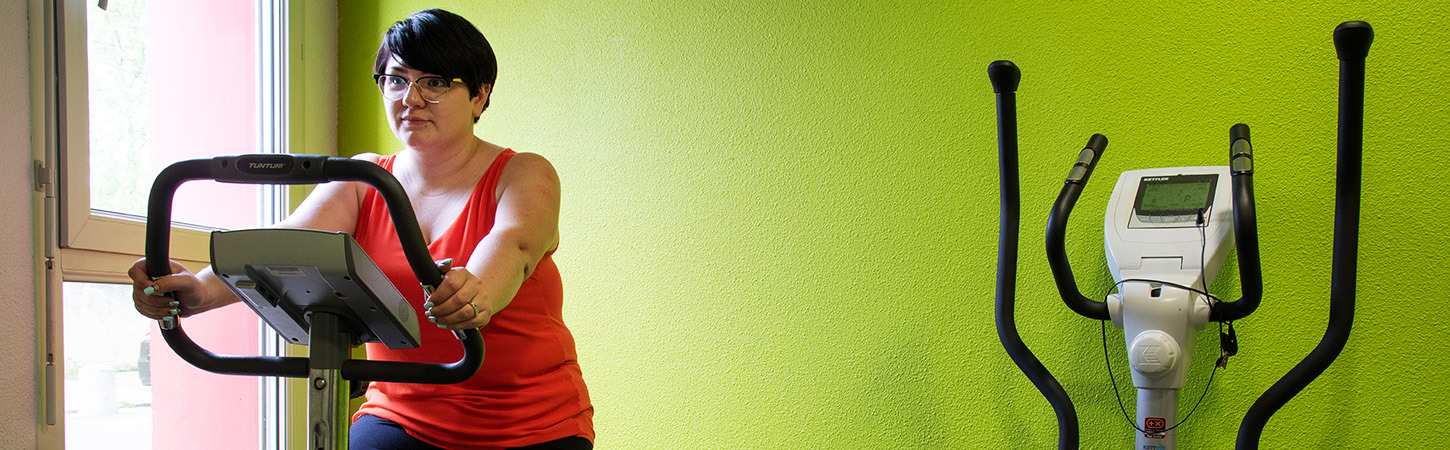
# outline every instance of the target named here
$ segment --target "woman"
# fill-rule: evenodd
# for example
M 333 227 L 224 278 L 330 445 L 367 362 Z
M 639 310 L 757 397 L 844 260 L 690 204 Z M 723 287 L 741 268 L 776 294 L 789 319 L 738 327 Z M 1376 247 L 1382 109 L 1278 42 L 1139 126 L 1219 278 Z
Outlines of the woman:
M 487 106 L 497 71 L 495 56 L 485 37 L 467 20 L 441 9 L 420 11 L 391 26 L 377 52 L 374 77 L 382 93 L 389 124 L 404 148 L 393 156 L 366 154 L 355 157 L 377 163 L 397 176 L 414 207 L 430 251 L 445 272 L 442 283 L 427 300 L 405 260 L 385 205 L 374 189 L 362 183 L 330 183 L 319 186 L 280 227 L 349 232 L 407 298 L 437 326 L 423 327 L 421 348 L 396 350 L 368 343 L 370 359 L 448 363 L 457 358 L 452 330 L 480 327 L 488 353 L 477 375 L 458 385 L 419 385 L 373 382 L 351 428 L 350 448 L 485 448 L 592 449 L 592 408 L 577 361 L 574 341 L 561 318 L 562 296 L 560 277 L 551 257 L 558 244 L 559 180 L 551 164 L 540 155 L 516 152 L 481 140 L 473 134 L 473 126 Z M 172 261 L 173 274 L 151 281 L 141 260 L 130 269 L 137 311 L 156 320 L 168 315 L 191 315 L 240 301 L 209 269 L 193 275 Z

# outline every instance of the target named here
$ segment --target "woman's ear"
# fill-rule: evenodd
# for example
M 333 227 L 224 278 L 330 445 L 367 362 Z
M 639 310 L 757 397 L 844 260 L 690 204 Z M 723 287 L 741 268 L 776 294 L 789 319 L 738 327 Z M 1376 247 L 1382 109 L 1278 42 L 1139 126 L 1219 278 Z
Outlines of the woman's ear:
M 490 84 L 481 84 L 479 91 L 479 95 L 473 97 L 473 115 L 476 121 L 480 117 L 488 102 L 491 93 L 492 85 Z

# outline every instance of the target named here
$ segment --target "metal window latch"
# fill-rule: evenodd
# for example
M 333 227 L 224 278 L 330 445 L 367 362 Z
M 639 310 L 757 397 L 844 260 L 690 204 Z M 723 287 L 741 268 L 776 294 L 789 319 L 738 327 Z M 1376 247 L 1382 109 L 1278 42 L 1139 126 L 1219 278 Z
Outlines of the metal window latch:
M 47 184 L 49 184 L 49 175 L 42 161 L 33 160 L 33 171 L 34 191 L 44 191 Z

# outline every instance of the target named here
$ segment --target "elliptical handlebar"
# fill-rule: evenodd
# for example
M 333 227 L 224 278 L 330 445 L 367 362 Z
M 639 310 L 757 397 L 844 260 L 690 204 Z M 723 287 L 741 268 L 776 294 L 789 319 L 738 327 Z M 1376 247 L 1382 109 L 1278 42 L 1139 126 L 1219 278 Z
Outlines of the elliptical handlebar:
M 988 68 L 988 74 L 996 94 L 998 134 L 1000 189 L 1000 209 L 995 318 L 997 333 L 1009 357 L 1047 399 L 1054 409 L 1058 424 L 1058 448 L 1066 450 L 1079 448 L 1079 426 L 1075 408 L 1065 390 L 1021 339 L 1015 321 L 1015 306 L 1020 218 L 1020 192 L 1015 94 L 1020 78 L 1020 71 L 1012 62 L 1003 60 L 991 63 Z
M 1079 154 L 1049 215 L 1046 233 L 1046 251 L 1049 264 L 1060 295 L 1069 308 L 1080 315 L 1097 320 L 1111 320 L 1107 305 L 1100 301 L 1095 301 L 1083 296 L 1076 284 L 1066 253 L 1065 246 L 1066 223 L 1077 200 L 1088 181 L 1107 144 L 1107 138 L 1100 134 L 1094 134 Z
M 1299 363 L 1261 395 L 1249 409 L 1241 423 L 1236 440 L 1236 449 L 1257 449 L 1261 435 L 1270 417 L 1332 364 L 1347 343 L 1352 328 L 1356 285 L 1362 166 L 1363 120 L 1366 59 L 1373 37 L 1373 30 L 1367 22 L 1349 21 L 1338 25 L 1333 32 L 1333 39 L 1340 62 L 1338 111 L 1335 215 L 1328 326 L 1318 345 Z
M 1230 128 L 1230 164 L 1233 213 L 1232 217 L 1242 296 L 1238 301 L 1220 303 L 1211 310 L 1210 321 L 1227 322 L 1248 316 L 1257 308 L 1263 293 L 1263 283 L 1257 235 L 1252 178 L 1253 170 L 1252 150 L 1249 125 L 1239 123 Z
M 153 278 L 169 275 L 169 246 L 173 199 L 176 190 L 185 182 L 200 180 L 245 184 L 312 184 L 336 181 L 357 181 L 366 183 L 377 190 L 387 205 L 409 264 L 421 284 L 430 291 L 441 283 L 442 275 L 432 261 L 409 199 L 396 178 L 376 164 L 366 161 L 317 155 L 257 154 L 228 156 L 182 161 L 170 165 L 159 174 L 150 193 L 145 247 L 146 271 Z M 464 381 L 473 375 L 481 365 L 484 353 L 482 339 L 478 329 L 454 331 L 465 351 L 463 358 L 456 362 L 435 364 L 386 361 L 349 360 L 344 363 L 343 376 L 349 379 L 436 384 L 449 384 Z M 307 358 L 291 357 L 217 355 L 200 347 L 184 333 L 177 318 L 162 321 L 161 332 L 168 344 L 184 360 L 201 369 L 220 374 L 257 376 L 308 377 Z
M 1236 320 L 1247 316 L 1257 308 L 1263 292 L 1252 184 L 1252 157 L 1249 127 L 1241 123 L 1230 128 L 1230 165 L 1233 193 L 1232 203 L 1236 250 L 1239 256 L 1239 267 L 1243 296 L 1239 301 L 1223 303 L 1213 309 L 1209 320 L 1221 322 Z M 1087 298 L 1078 289 L 1066 255 L 1065 244 L 1066 224 L 1075 204 L 1086 185 L 1107 144 L 1107 140 L 1102 134 L 1094 134 L 1075 161 L 1049 216 L 1047 227 L 1046 247 L 1049 264 L 1060 295 L 1069 308 L 1081 315 L 1095 320 L 1111 320 L 1105 303 Z

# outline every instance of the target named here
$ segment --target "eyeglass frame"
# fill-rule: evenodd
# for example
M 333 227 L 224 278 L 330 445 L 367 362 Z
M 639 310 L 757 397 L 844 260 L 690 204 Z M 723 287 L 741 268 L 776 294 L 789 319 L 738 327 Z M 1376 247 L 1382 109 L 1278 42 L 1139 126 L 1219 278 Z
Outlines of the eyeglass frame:
M 418 86 L 418 82 L 430 78 L 443 80 L 449 83 L 443 90 L 436 95 L 442 96 L 447 90 L 452 88 L 452 83 L 466 83 L 460 78 L 454 78 L 450 79 L 439 76 L 425 76 L 410 80 L 403 76 L 399 75 L 378 73 L 373 75 L 375 83 L 384 99 L 392 101 L 404 100 L 415 86 Z M 381 83 L 382 77 L 395 77 L 399 79 L 407 80 L 408 84 L 407 88 L 402 91 L 402 95 L 397 98 L 388 98 L 388 94 Z M 419 92 L 419 97 L 427 103 L 435 104 L 440 102 L 442 99 L 429 99 L 423 95 L 427 90 L 422 88 Z

